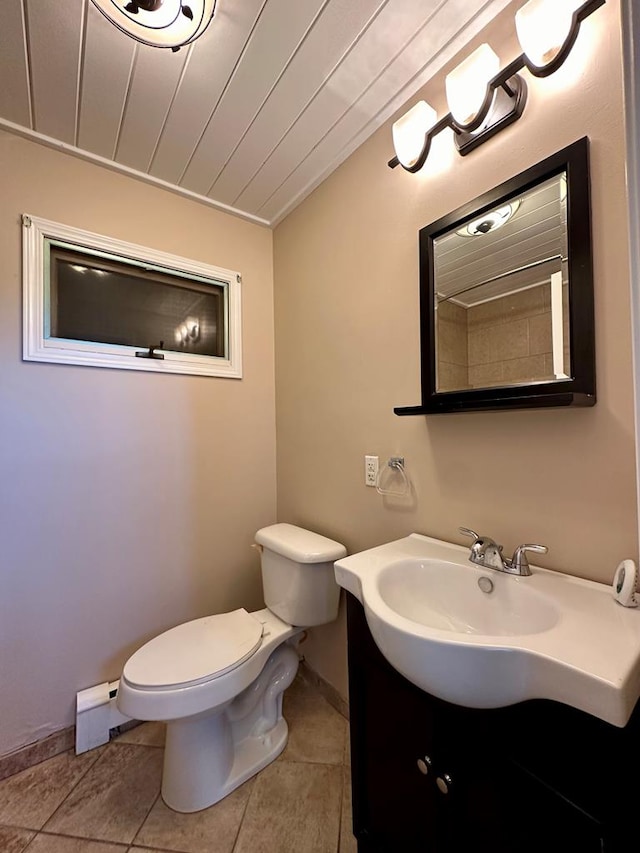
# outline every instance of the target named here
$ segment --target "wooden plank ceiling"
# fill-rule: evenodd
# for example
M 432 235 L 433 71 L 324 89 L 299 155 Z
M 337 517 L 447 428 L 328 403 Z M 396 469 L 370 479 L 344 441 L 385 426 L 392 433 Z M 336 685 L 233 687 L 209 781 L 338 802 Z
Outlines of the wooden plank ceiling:
M 212 205 L 272 226 L 281 220 L 501 10 L 510 0 L 218 0 L 215 18 L 203 37 L 177 53 L 139 45 L 111 25 L 88 0 L 2 0 L 3 22 L 0 32 L 0 62 L 3 84 L 0 88 L 0 128 L 23 134 L 153 182 L 160 182 Z

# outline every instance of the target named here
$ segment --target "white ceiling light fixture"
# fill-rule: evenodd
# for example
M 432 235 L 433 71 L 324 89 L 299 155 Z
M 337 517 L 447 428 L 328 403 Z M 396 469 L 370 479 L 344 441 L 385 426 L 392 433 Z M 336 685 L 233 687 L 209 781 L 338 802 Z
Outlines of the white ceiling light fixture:
M 107 19 L 125 34 L 142 43 L 153 47 L 166 48 L 176 51 L 181 47 L 194 41 L 205 31 L 212 19 L 215 11 L 216 0 L 91 0 L 94 4 Z
M 518 119 L 523 113 L 527 97 L 527 81 L 518 73 L 526 68 L 536 77 L 547 77 L 562 65 L 576 41 L 582 21 L 605 4 L 606 0 L 529 0 L 516 13 L 516 28 L 523 53 L 500 71 L 497 56 L 488 44 L 483 44 L 446 76 L 445 85 L 450 113 L 442 118 L 423 135 L 416 131 L 411 137 L 410 156 L 405 155 L 403 145 L 398 141 L 404 132 L 412 123 L 414 107 L 393 125 L 395 156 L 387 163 L 391 169 L 401 164 L 407 171 L 416 172 L 424 165 L 433 137 L 446 128 L 452 129 L 456 150 L 464 156 Z M 421 140 L 422 148 L 416 152 Z

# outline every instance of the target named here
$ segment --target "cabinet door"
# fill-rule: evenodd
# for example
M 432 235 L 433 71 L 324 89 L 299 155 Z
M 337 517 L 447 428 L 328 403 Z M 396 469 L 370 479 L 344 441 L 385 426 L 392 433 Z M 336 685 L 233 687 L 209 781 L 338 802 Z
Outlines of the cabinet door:
M 385 853 L 436 853 L 436 817 L 437 793 L 433 772 L 427 761 L 432 760 L 433 746 L 432 720 L 428 710 L 417 705 L 402 682 L 397 682 L 381 669 L 369 667 L 366 686 L 362 694 L 366 706 L 355 722 L 360 731 L 352 733 L 358 741 L 365 731 L 366 745 L 360 741 L 360 758 L 352 768 L 357 789 L 355 815 L 362 827 Z M 428 773 L 424 774 L 417 765 L 420 760 Z
M 605 847 L 602 826 L 516 764 L 498 762 L 496 766 L 475 767 L 469 764 L 459 770 L 458 779 L 452 773 L 453 784 L 450 794 L 449 823 L 445 848 L 448 853 L 569 853 L 601 853 L 609 848 Z
M 354 832 L 362 851 L 374 850 L 388 853 L 439 853 L 435 815 L 437 792 L 434 775 L 428 761 L 433 759 L 434 734 L 432 713 L 429 698 L 407 681 L 386 663 L 370 636 L 362 608 L 349 596 L 349 660 L 350 714 Z M 428 772 L 424 774 L 418 766 L 419 760 Z

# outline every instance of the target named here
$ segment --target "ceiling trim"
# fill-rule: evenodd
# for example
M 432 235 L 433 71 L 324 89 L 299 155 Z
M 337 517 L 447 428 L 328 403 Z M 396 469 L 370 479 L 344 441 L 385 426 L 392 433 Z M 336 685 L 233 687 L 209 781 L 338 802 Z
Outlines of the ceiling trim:
M 24 127 L 0 117 L 0 129 L 29 140 L 105 168 L 151 185 L 225 213 L 241 218 L 254 224 L 272 228 L 273 222 L 181 187 L 101 156 Z

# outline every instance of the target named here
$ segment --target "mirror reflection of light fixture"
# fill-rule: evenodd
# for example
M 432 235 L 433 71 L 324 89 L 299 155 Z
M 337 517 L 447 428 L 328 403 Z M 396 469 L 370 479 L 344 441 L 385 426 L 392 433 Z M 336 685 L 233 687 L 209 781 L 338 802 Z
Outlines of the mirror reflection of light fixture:
M 520 206 L 520 199 L 513 201 L 478 218 L 467 224 L 462 228 L 456 231 L 459 236 L 468 237 L 480 236 L 496 230 L 502 227 L 513 218 Z
M 424 165 L 434 136 L 446 128 L 454 130 L 454 141 L 459 154 L 465 155 L 519 118 L 524 110 L 527 94 L 526 82 L 519 72 L 526 68 L 535 76 L 544 77 L 556 71 L 566 58 L 577 38 L 581 22 L 604 4 L 606 0 L 529 0 L 516 13 L 516 27 L 523 54 L 499 71 L 496 53 L 485 43 L 447 75 L 445 82 L 449 113 L 434 123 L 435 116 L 429 116 L 430 129 L 426 130 L 413 113 L 418 104 L 393 124 L 393 139 L 396 156 L 387 163 L 391 169 L 401 164 L 407 171 L 416 172 Z
M 200 322 L 198 318 L 191 317 L 187 317 L 184 321 L 179 324 L 174 331 L 174 336 L 176 344 L 185 347 L 196 343 L 200 340 L 201 334 Z
M 216 0 L 91 0 L 94 4 L 107 19 L 125 34 L 146 45 L 163 48 L 170 48 L 175 52 L 181 47 L 194 41 L 206 30 L 214 15 Z

